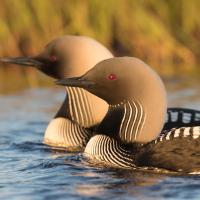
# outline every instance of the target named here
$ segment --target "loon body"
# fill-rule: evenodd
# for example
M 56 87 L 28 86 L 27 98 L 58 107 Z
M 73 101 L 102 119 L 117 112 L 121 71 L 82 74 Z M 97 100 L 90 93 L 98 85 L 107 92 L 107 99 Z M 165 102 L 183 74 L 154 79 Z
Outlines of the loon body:
M 108 111 L 105 117 L 95 132 L 95 134 L 89 141 L 85 149 L 85 155 L 100 162 L 119 167 L 127 168 L 146 167 L 154 167 L 172 171 L 181 172 L 192 173 L 200 170 L 200 127 L 178 127 L 183 122 L 175 124 L 178 128 L 167 130 L 161 134 L 160 133 L 164 125 L 165 114 L 166 110 L 166 96 L 165 89 L 162 82 L 156 73 L 147 65 L 138 59 L 129 57 L 121 57 L 108 59 L 99 63 L 93 68 L 85 74 L 80 77 L 60 80 L 57 84 L 74 87 L 81 87 L 107 101 L 110 106 Z
M 113 55 L 102 45 L 98 42 L 90 38 L 83 36 L 75 36 L 67 35 L 56 39 L 47 44 L 43 50 L 38 55 L 30 57 L 4 58 L 0 59 L 1 62 L 16 64 L 26 66 L 32 66 L 42 72 L 49 76 L 57 79 L 81 75 L 87 71 L 96 64 L 101 61 L 108 58 L 113 57 Z M 92 94 L 80 88 L 76 88 L 66 87 L 66 97 L 61 107 L 46 129 L 44 137 L 44 143 L 52 146 L 73 147 L 84 147 L 87 143 L 91 136 L 91 131 L 90 129 L 100 123 L 107 112 L 108 106 L 106 102 Z

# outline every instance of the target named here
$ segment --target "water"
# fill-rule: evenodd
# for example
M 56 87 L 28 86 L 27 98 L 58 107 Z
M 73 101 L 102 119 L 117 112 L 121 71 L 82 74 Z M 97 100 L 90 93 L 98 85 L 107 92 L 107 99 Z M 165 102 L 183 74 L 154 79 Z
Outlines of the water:
M 9 200 L 18 200 L 29 199 L 33 200 L 48 199 L 112 199 L 195 199 L 200 199 L 200 176 L 179 176 L 165 175 L 126 170 L 114 169 L 92 166 L 83 159 L 81 154 L 74 153 L 58 150 L 54 150 L 42 144 L 43 135 L 46 126 L 55 113 L 64 97 L 63 90 L 57 89 L 32 89 L 10 95 L 0 96 L 0 194 L 0 199 Z M 184 80 L 176 82 L 171 80 L 167 87 L 169 92 L 169 104 L 172 106 L 181 106 L 200 109 L 200 95 L 199 82 L 185 84 Z

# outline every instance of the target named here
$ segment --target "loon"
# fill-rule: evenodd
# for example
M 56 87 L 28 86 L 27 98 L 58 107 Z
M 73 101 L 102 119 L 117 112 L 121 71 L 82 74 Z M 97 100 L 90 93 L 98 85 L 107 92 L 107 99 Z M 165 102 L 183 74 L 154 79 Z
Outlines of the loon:
M 48 43 L 42 51 L 36 55 L 31 57 L 0 58 L 0 61 L 6 63 L 11 63 L 26 66 L 32 66 L 42 72 L 49 76 L 57 79 L 70 77 L 74 76 L 78 76 L 84 73 L 100 61 L 114 56 L 105 48 L 105 47 L 93 39 L 83 36 L 77 36 L 68 35 L 59 37 Z M 44 143 L 51 146 L 59 146 L 67 148 L 85 147 L 85 146 L 92 135 L 92 131 L 96 125 L 100 123 L 108 110 L 108 106 L 106 102 L 95 96 L 83 89 L 70 87 L 66 87 L 66 96 L 62 105 L 46 129 L 44 136 Z M 168 108 L 167 121 L 163 129 L 164 130 L 174 127 L 180 127 L 185 125 L 184 118 L 189 117 L 188 112 L 193 113 L 191 116 L 198 115 L 198 111 L 179 108 Z M 187 125 L 200 123 L 200 117 L 192 117 L 187 121 Z
M 167 102 L 165 89 L 161 80 L 157 74 L 146 64 L 137 58 L 129 57 L 119 57 L 105 60 L 99 63 L 83 75 L 79 77 L 58 80 L 57 84 L 66 86 L 83 88 L 103 99 L 109 104 L 109 109 L 106 115 L 87 144 L 84 153 L 88 157 L 93 160 L 117 167 L 128 168 L 147 167 L 173 171 L 174 172 L 193 173 L 200 170 L 200 126 L 174 128 L 170 130 L 160 133 L 164 124 Z
M 32 66 L 47 75 L 56 79 L 78 76 L 84 73 L 100 61 L 113 57 L 112 53 L 100 43 L 86 36 L 79 36 L 68 35 L 59 37 L 48 43 L 42 51 L 36 55 L 31 57 L 0 58 L 1 62 L 16 64 L 26 66 Z M 108 109 L 108 105 L 106 102 L 85 90 L 78 88 L 66 87 L 66 97 L 62 105 L 56 114 L 53 120 L 51 120 L 45 132 L 44 139 L 44 143 L 51 146 L 70 148 L 84 148 L 92 134 L 92 128 L 101 122 Z

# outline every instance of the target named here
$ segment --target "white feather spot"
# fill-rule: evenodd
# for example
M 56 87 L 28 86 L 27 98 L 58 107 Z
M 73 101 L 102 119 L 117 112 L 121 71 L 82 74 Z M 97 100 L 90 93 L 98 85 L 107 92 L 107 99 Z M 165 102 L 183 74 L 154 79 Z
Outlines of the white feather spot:
M 176 122 L 178 119 L 178 113 L 174 112 L 172 115 L 172 122 Z
M 183 120 L 182 118 L 183 123 L 190 123 L 191 121 L 192 115 L 189 113 L 183 113 Z
M 165 136 L 166 135 L 162 135 L 159 139 L 160 142 L 164 140 L 163 139 Z
M 174 138 L 179 137 L 180 133 L 180 129 L 176 129 L 174 134 Z
M 190 127 L 188 127 L 184 129 L 183 136 L 186 137 L 190 135 Z
M 196 139 L 200 136 L 200 126 L 196 126 L 198 127 L 194 127 L 193 130 L 193 138 Z

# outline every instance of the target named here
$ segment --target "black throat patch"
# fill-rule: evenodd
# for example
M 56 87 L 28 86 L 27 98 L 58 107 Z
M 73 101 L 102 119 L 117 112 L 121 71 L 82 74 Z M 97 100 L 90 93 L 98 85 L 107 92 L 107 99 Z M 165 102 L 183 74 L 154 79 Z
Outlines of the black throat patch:
M 105 117 L 101 123 L 98 127 L 97 129 L 97 133 L 101 133 L 114 138 L 116 139 L 118 138 L 118 134 L 120 130 L 121 123 L 124 115 L 124 108 L 123 103 L 122 105 L 116 106 L 109 106 L 109 108 L 107 113 Z

